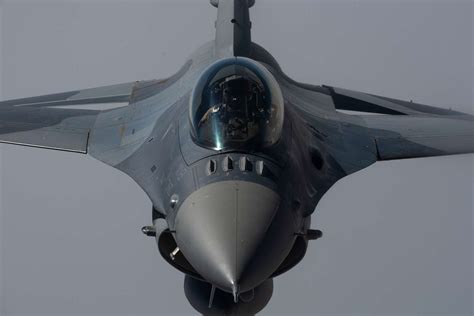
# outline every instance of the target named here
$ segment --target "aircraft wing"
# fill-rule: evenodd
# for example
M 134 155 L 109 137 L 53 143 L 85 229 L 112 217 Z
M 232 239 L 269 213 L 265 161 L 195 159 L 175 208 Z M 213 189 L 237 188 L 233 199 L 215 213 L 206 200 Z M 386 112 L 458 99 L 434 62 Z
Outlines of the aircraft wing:
M 112 103 L 125 106 L 129 103 L 135 82 L 109 86 L 34 97 L 12 100 L 0 102 L 0 143 L 5 143 L 82 153 L 87 153 L 89 136 L 97 116 L 101 111 L 93 107 Z M 86 105 L 88 109 L 77 109 Z
M 381 115 L 360 115 L 368 130 L 368 134 L 372 137 L 376 145 L 378 160 L 386 160 L 423 157 L 469 153 L 474 153 L 474 116 L 446 109 L 368 94 L 339 88 L 327 87 L 332 97 L 336 109 L 383 114 Z
M 457 154 L 474 153 L 474 121 L 472 116 L 463 115 L 443 117 L 437 116 L 431 116 L 416 115 L 412 116 L 364 116 L 363 119 L 370 130 L 369 134 L 374 138 L 377 148 L 378 160 L 387 160 L 426 157 Z
M 396 115 L 438 115 L 442 116 L 451 115 L 466 115 L 463 113 L 454 111 L 450 109 L 445 109 L 432 106 L 415 103 L 411 101 L 404 101 L 371 94 L 334 87 L 324 86 L 332 97 L 336 109 L 363 112 L 368 112 L 377 114 Z

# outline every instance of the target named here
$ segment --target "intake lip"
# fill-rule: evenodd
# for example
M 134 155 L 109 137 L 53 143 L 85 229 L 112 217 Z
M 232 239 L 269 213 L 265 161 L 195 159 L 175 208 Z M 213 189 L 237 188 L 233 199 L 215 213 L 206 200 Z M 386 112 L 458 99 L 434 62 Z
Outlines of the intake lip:
M 260 184 L 244 181 L 223 181 L 210 184 L 194 192 L 184 201 L 177 214 L 176 221 L 176 241 L 182 253 L 199 274 L 212 284 L 225 291 L 231 293 L 236 291 L 240 293 L 250 290 L 262 283 L 276 270 L 286 254 L 270 256 L 264 260 L 254 260 L 259 252 L 272 252 L 280 247 L 278 239 L 268 238 L 268 232 L 279 209 L 280 203 L 280 197 L 276 192 Z M 283 250 L 289 247 L 285 244 Z

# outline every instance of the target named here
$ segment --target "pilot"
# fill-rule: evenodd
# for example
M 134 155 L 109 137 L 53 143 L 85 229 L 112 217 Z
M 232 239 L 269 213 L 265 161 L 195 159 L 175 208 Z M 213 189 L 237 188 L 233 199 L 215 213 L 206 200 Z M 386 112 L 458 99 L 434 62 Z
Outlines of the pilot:
M 190 121 L 192 125 L 191 132 L 196 143 L 205 147 L 216 149 L 233 148 L 239 148 L 243 146 L 268 146 L 274 144 L 281 134 L 283 119 L 283 104 L 282 97 L 277 85 L 268 72 L 264 68 L 245 60 L 237 60 L 233 59 L 216 62 L 198 81 L 191 99 Z

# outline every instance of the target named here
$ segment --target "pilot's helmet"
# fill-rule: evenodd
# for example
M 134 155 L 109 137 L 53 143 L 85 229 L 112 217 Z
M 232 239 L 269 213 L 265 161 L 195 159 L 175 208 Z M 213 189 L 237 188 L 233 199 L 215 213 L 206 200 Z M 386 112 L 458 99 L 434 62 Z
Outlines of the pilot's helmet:
M 247 58 L 238 57 L 219 60 L 206 69 L 198 80 L 191 95 L 190 114 L 191 133 L 194 141 L 201 146 L 216 150 L 247 148 L 251 147 L 255 149 L 272 146 L 280 139 L 282 131 L 284 114 L 284 104 L 282 94 L 279 85 L 271 73 L 262 64 Z

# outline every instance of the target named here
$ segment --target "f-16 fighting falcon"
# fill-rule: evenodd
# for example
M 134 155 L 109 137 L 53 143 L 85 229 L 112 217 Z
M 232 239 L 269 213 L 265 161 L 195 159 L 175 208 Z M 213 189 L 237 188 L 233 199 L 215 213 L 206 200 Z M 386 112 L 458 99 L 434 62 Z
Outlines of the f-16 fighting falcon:
M 164 80 L 142 81 L 0 102 L 0 142 L 4 143 L 87 154 L 129 175 L 147 194 L 153 205 L 151 225 L 142 228 L 143 234 L 155 238 L 162 258 L 185 275 L 184 289 L 191 306 L 204 315 L 255 315 L 267 305 L 273 293 L 273 279 L 293 268 L 304 258 L 309 241 L 322 237 L 322 232 L 311 228 L 311 215 L 323 195 L 340 179 L 368 167 L 378 161 L 469 153 L 474 153 L 474 117 L 450 110 L 329 86 L 318 86 L 294 81 L 283 73 L 278 63 L 267 50 L 252 41 L 249 11 L 256 0 L 210 0 L 217 11 L 215 39 L 196 50 L 176 74 Z M 122 102 L 126 106 L 105 110 L 80 110 L 77 105 L 112 104 Z M 357 115 L 346 115 L 338 109 L 361 113 Z

